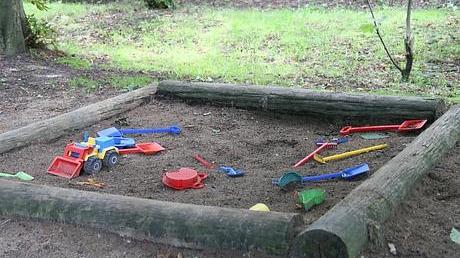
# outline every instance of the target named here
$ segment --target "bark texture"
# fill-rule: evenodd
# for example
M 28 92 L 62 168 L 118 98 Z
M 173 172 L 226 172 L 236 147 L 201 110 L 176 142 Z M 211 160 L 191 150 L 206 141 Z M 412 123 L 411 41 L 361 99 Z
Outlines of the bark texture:
M 161 81 L 158 87 L 158 94 L 172 96 L 197 102 L 219 104 L 245 108 L 255 108 L 286 113 L 295 113 L 305 115 L 322 117 L 378 120 L 380 123 L 387 121 L 401 122 L 406 119 L 427 119 L 434 121 L 445 109 L 445 103 L 440 99 L 432 98 L 388 96 L 318 92 L 305 89 L 296 89 L 279 87 L 257 86 L 240 85 L 209 83 L 195 83 L 175 81 Z
M 47 141 L 58 138 L 66 134 L 70 130 L 83 128 L 94 124 L 99 121 L 130 110 L 137 107 L 142 104 L 149 101 L 156 91 L 156 86 L 149 86 L 109 99 L 57 116 L 53 118 L 33 123 L 24 127 L 13 130 L 0 134 L 0 154 L 10 150 L 28 145 L 37 140 Z
M 83 191 L 17 182 L 5 180 L 0 180 L 0 215 L 21 216 L 94 227 L 141 240 L 148 240 L 158 243 L 188 248 L 229 249 L 268 255 L 281 255 L 286 256 L 291 241 L 296 234 L 302 222 L 300 214 L 271 212 L 261 212 L 239 209 L 234 209 L 157 201 L 153 200 Z
M 377 241 L 381 239 L 382 223 L 391 215 L 394 210 L 408 194 L 416 183 L 453 147 L 460 138 L 460 104 L 453 107 L 421 134 L 405 149 L 382 167 L 324 215 L 299 234 L 294 241 L 290 253 L 290 257 L 356 257 L 364 246 L 370 241 Z
M 23 33 L 22 23 L 21 16 L 24 12 L 23 7 L 22 0 L 1 0 L 0 3 L 0 55 L 4 55 L 9 56 L 24 52 L 26 50 Z

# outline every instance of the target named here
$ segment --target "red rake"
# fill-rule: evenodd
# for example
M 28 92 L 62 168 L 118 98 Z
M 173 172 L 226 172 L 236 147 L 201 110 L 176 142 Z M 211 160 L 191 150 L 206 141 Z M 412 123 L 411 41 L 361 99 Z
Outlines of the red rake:
M 210 162 L 206 160 L 199 154 L 198 154 L 194 156 L 195 160 L 196 160 L 203 166 L 208 169 L 213 169 L 214 167 L 214 165 L 210 163 Z
M 293 166 L 295 168 L 303 165 L 307 162 L 314 157 L 314 155 L 319 153 L 320 152 L 325 149 L 328 149 L 336 147 L 338 143 L 334 142 L 330 143 L 324 143 L 319 146 L 319 147 L 307 156 L 298 162 Z

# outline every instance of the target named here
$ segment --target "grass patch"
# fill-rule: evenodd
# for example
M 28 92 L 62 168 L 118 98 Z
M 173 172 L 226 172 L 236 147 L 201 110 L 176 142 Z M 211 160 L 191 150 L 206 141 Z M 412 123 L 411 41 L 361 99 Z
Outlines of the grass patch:
M 80 55 L 84 53 L 85 57 L 106 60 L 106 65 L 129 71 L 163 72 L 172 78 L 259 84 L 271 84 L 311 88 L 322 90 L 390 92 L 414 95 L 436 95 L 455 99 L 458 93 L 453 85 L 458 85 L 458 78 L 449 67 L 455 66 L 460 58 L 460 11 L 448 9 L 419 9 L 413 11 L 413 24 L 415 40 L 415 61 L 411 83 L 400 83 L 400 73 L 392 67 L 375 33 L 363 30 L 370 21 L 368 12 L 359 10 L 333 9 L 329 10 L 314 8 L 267 10 L 245 9 L 215 9 L 186 7 L 173 12 L 150 11 L 138 5 L 119 4 L 101 5 L 50 3 L 50 10 L 40 14 L 60 29 L 59 47 L 70 54 Z M 399 61 L 403 60 L 403 41 L 405 12 L 404 8 L 381 8 L 375 11 L 379 18 L 386 17 L 381 24 L 381 30 L 389 47 Z M 125 87 L 130 84 L 129 80 L 114 83 Z M 27 8 L 28 12 L 36 13 L 33 9 Z
M 152 83 L 153 79 L 147 76 L 114 76 L 105 80 L 106 82 L 107 83 L 113 87 L 118 89 L 131 90 L 145 86 Z
M 100 85 L 100 82 L 96 80 L 91 79 L 85 76 L 78 76 L 74 78 L 71 78 L 69 81 L 69 86 L 73 88 L 83 88 L 88 92 L 96 90 Z
M 89 69 L 91 66 L 91 62 L 88 60 L 74 57 L 68 56 L 64 56 L 66 57 L 59 57 L 57 60 L 58 63 L 67 65 L 75 69 Z

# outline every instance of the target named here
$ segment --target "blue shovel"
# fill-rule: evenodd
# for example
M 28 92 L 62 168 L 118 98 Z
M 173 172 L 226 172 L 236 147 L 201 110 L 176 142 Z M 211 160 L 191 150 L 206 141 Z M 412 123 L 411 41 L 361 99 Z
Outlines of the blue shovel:
M 306 182 L 314 182 L 318 181 L 329 180 L 339 178 L 350 180 L 357 177 L 367 173 L 370 169 L 367 163 L 363 163 L 356 166 L 349 168 L 343 170 L 335 173 L 326 174 L 314 176 L 301 176 L 296 172 L 291 171 L 286 173 L 278 179 L 272 179 L 272 183 L 279 186 L 279 187 L 283 188 L 292 183 L 300 183 L 302 184 Z

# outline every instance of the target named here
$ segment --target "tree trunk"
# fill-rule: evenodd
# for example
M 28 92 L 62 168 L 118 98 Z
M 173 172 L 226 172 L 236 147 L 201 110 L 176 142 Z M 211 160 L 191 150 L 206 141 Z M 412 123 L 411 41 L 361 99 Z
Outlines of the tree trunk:
M 22 17 L 24 12 L 23 7 L 22 0 L 1 0 L 0 3 L 0 55 L 4 55 L 9 56 L 14 55 L 18 53 L 24 52 L 26 50 L 23 32 L 23 22 Z
M 401 71 L 402 75 L 402 80 L 406 82 L 410 79 L 409 78 L 412 68 L 413 64 L 413 39 L 410 20 L 411 20 L 411 12 L 412 0 L 409 0 L 408 2 L 406 18 L 406 34 L 404 40 L 405 48 L 406 64 L 405 69 Z

